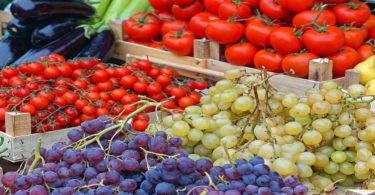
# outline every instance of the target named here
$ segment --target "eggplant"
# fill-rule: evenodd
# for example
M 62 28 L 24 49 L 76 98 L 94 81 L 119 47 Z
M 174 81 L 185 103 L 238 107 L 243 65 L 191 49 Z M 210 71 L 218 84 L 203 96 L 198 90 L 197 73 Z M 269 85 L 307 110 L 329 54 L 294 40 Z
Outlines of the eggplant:
M 66 15 L 86 17 L 92 17 L 95 13 L 95 9 L 91 6 L 87 4 L 80 0 L 69 0 L 71 1 L 63 0 L 56 0 L 52 1 L 40 0 L 15 0 L 12 4 L 10 9 L 14 17 L 23 20 L 30 19 L 34 19 L 39 17 L 55 15 Z
M 20 37 L 30 37 L 31 35 L 31 34 L 35 28 L 35 23 L 32 23 L 20 20 L 16 18 L 14 18 L 8 23 L 7 28 L 8 32 L 13 36 Z
M 71 56 L 71 53 L 83 48 L 88 42 L 89 44 L 89 40 L 85 35 L 85 30 L 82 28 L 79 28 L 75 29 L 69 33 L 50 43 L 39 49 L 32 49 L 25 54 L 21 57 L 15 62 L 13 63 L 18 65 L 22 63 L 28 62 L 32 62 L 37 61 L 39 57 L 48 55 L 54 53 L 56 53 L 64 56 L 67 57 Z
M 75 27 L 77 26 L 77 23 L 75 19 L 71 18 L 64 18 L 60 19 L 54 20 L 48 22 L 47 24 L 43 24 L 37 27 L 32 33 L 31 37 L 31 41 L 32 45 L 38 48 L 42 47 L 47 44 L 55 40 L 70 31 Z
M 13 63 L 17 58 L 21 56 L 29 49 L 30 49 L 30 43 L 26 40 L 25 39 L 20 37 L 9 36 L 1 41 L 0 42 L 0 67 L 8 66 L 9 65 Z
M 103 30 L 95 35 L 90 42 L 77 56 L 78 57 L 93 57 L 105 61 L 109 59 L 113 50 L 115 41 L 115 35 L 113 31 L 111 30 Z

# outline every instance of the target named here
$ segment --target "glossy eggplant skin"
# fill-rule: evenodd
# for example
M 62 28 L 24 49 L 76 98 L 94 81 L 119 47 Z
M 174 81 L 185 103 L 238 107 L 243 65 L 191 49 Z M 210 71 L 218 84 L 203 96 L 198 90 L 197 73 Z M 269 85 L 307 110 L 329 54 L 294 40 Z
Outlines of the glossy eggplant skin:
M 71 1 L 63 0 L 56 0 L 52 1 L 40 0 L 15 0 L 12 4 L 10 9 L 14 17 L 23 20 L 30 19 L 34 18 L 34 19 L 45 16 L 56 15 L 69 15 L 81 17 L 90 17 L 94 15 L 95 9 L 89 5 L 80 0 L 69 0 Z
M 7 27 L 7 31 L 13 36 L 20 37 L 30 37 L 31 35 L 31 34 L 35 28 L 35 23 L 30 23 L 14 18 L 8 23 Z
M 98 33 L 91 39 L 90 43 L 86 45 L 84 49 L 76 56 L 78 57 L 92 57 L 106 61 L 111 55 L 115 42 L 115 35 L 113 31 L 108 29 L 109 30 L 104 30 Z
M 70 57 L 76 52 L 82 49 L 89 41 L 89 39 L 85 37 L 85 32 L 83 28 L 79 28 L 75 29 L 69 33 L 50 43 L 39 49 L 32 49 L 22 56 L 15 62 L 13 63 L 18 65 L 22 63 L 28 62 L 32 62 L 37 61 L 39 57 L 49 55 L 49 54 L 56 53 L 62 55 L 66 57 Z
M 19 37 L 9 36 L 1 41 L 0 42 L 0 67 L 4 67 L 9 65 L 13 63 L 17 58 L 21 56 L 29 49 L 30 49 L 30 45 L 28 41 L 23 38 Z
M 32 32 L 31 37 L 31 42 L 34 47 L 40 48 L 49 43 L 57 39 L 63 35 L 70 31 L 75 27 L 77 26 L 77 22 L 75 19 L 71 18 L 60 18 L 58 19 L 49 21 L 47 24 L 42 24 L 39 26 Z

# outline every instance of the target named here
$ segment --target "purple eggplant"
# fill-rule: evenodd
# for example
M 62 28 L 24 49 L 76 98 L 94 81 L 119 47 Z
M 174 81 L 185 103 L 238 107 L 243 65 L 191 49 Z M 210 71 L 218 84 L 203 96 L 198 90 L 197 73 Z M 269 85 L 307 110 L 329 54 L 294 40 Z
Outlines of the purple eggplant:
M 77 56 L 78 57 L 93 57 L 105 61 L 109 59 L 113 50 L 115 42 L 115 35 L 113 31 L 111 30 L 103 30 L 95 35 L 90 42 Z
M 20 37 L 30 37 L 31 35 L 31 34 L 35 28 L 36 27 L 35 22 L 27 22 L 14 18 L 8 23 L 7 27 L 7 31 L 13 36 Z
M 55 0 L 51 1 L 41 0 L 15 0 L 12 4 L 10 9 L 14 17 L 22 20 L 31 19 L 36 19 L 40 17 L 55 15 L 68 15 L 82 17 L 90 17 L 94 15 L 95 9 L 91 6 L 87 4 L 80 0 L 72 0 L 68 1 L 64 0 Z
M 89 40 L 85 35 L 85 30 L 82 28 L 79 28 L 75 29 L 69 33 L 50 43 L 39 49 L 32 49 L 29 51 L 15 62 L 14 63 L 19 65 L 19 64 L 27 62 L 32 62 L 37 61 L 39 57 L 48 55 L 54 53 L 56 53 L 64 56 L 68 58 L 73 56 L 74 53 L 82 49 L 89 41 Z
M 9 65 L 13 63 L 17 58 L 21 56 L 29 49 L 30 49 L 30 45 L 29 41 L 24 39 L 24 38 L 19 37 L 9 36 L 1 41 L 0 42 L 0 67 L 8 66 Z
M 60 18 L 58 19 L 49 21 L 47 24 L 43 24 L 37 27 L 32 33 L 31 38 L 31 42 L 35 47 L 39 48 L 57 39 L 63 35 L 70 31 L 77 26 L 77 23 L 75 19 L 71 18 Z

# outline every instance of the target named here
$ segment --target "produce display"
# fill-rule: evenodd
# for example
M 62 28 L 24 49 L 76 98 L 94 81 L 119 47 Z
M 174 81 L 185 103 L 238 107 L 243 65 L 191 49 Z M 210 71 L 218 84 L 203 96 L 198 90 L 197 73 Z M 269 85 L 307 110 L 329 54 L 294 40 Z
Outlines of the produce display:
M 222 195 L 259 194 L 285 194 L 290 195 L 297 194 L 301 195 L 307 194 L 308 188 L 301 184 L 297 178 L 292 176 L 283 179 L 278 173 L 271 171 L 262 158 L 256 157 L 249 160 L 240 159 L 234 164 L 227 164 L 223 167 L 213 166 L 211 161 L 203 158 L 193 161 L 184 150 L 177 149 L 182 143 L 182 139 L 174 137 L 167 138 L 167 133 L 160 131 L 153 135 L 132 132 L 124 129 L 126 120 L 120 123 L 116 123 L 106 116 L 102 116 L 96 119 L 82 123 L 81 130 L 75 129 L 68 132 L 69 144 L 59 142 L 54 144 L 51 149 L 37 148 L 35 154 L 19 172 L 8 172 L 1 178 L 4 187 L 0 188 L 0 194 L 8 193 L 37 195 L 86 194 L 92 195 L 129 194 L 143 195 L 152 194 L 160 195 L 195 194 Z
M 360 63 L 355 66 L 355 70 L 357 70 L 360 74 L 360 83 L 366 86 L 366 94 L 369 95 L 375 96 L 375 56 L 371 56 L 364 61 Z
M 177 113 L 163 118 L 161 124 L 154 125 L 150 128 L 161 129 L 170 135 L 180 137 L 183 141 L 182 148 L 190 153 L 194 154 L 194 158 L 206 157 L 210 158 L 215 166 L 223 166 L 238 159 L 249 159 L 256 155 L 262 157 L 270 167 L 284 177 L 294 175 L 303 179 L 303 183 L 312 190 L 323 191 L 331 190 L 335 183 L 349 187 L 358 182 L 363 182 L 370 189 L 375 189 L 374 185 L 375 181 L 371 176 L 375 168 L 374 163 L 375 158 L 373 145 L 375 137 L 375 113 L 370 110 L 370 103 L 374 98 L 367 100 L 361 99 L 365 92 L 365 86 L 358 84 L 352 85 L 345 91 L 340 90 L 335 82 L 327 82 L 323 84 L 322 89 L 313 89 L 306 91 L 306 97 L 301 98 L 294 94 L 277 92 L 268 82 L 269 78 L 266 73 L 247 74 L 239 70 L 230 70 L 225 75 L 226 79 L 218 81 L 215 85 L 208 89 L 208 94 L 201 97 L 201 104 L 187 107 L 183 113 Z
M 168 50 L 177 55 L 191 55 L 193 50 L 193 39 L 206 38 L 222 45 L 225 50 L 223 54 L 229 63 L 242 66 L 250 66 L 260 69 L 264 67 L 270 72 L 289 72 L 292 68 L 295 76 L 304 78 L 308 76 L 308 66 L 310 60 L 323 57 L 333 60 L 333 71 L 334 77 L 343 77 L 346 69 L 352 69 L 357 64 L 374 54 L 373 39 L 375 35 L 374 21 L 375 16 L 371 15 L 369 7 L 364 2 L 345 0 L 306 0 L 302 1 L 282 0 L 278 1 L 268 0 L 160 0 L 149 0 L 155 10 L 155 14 L 138 13 L 122 23 L 125 41 L 134 42 L 157 48 Z
M 94 119 L 102 115 L 118 116 L 122 119 L 137 109 L 142 104 L 134 103 L 141 99 L 151 99 L 157 101 L 163 101 L 169 97 L 174 96 L 175 98 L 165 102 L 164 107 L 171 109 L 181 109 L 199 102 L 200 94 L 193 90 L 205 90 L 207 86 L 207 81 L 188 81 L 181 83 L 179 76 L 175 71 L 167 67 L 159 67 L 145 60 L 135 61 L 128 66 L 111 66 L 111 64 L 104 64 L 94 58 L 66 61 L 61 55 L 53 54 L 41 57 L 38 61 L 20 65 L 19 68 L 10 67 L 2 69 L 0 76 L 0 130 L 5 131 L 5 112 L 16 111 L 31 113 L 32 121 L 32 131 L 37 133 L 78 126 L 84 121 Z M 137 130 L 142 131 L 147 127 L 148 119 L 141 113 L 138 120 L 133 120 L 133 127 Z M 154 107 L 147 110 L 153 111 Z

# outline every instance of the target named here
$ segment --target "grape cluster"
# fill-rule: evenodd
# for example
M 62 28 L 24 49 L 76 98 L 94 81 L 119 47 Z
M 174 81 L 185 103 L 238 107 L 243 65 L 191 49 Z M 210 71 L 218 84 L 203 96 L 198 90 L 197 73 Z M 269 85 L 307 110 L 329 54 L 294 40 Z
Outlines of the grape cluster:
M 195 159 L 206 157 L 212 158 L 214 166 L 223 166 L 231 161 L 239 159 L 249 159 L 256 155 L 264 158 L 267 165 L 284 177 L 293 175 L 300 177 L 307 186 L 318 191 L 323 190 L 337 183 L 344 186 L 351 186 L 355 183 L 367 180 L 368 188 L 375 189 L 375 180 L 368 180 L 375 168 L 374 144 L 375 138 L 375 115 L 370 109 L 370 103 L 362 98 L 365 92 L 365 88 L 358 84 L 350 86 L 346 91 L 340 89 L 335 82 L 327 82 L 323 84 L 321 89 L 313 89 L 306 91 L 305 97 L 300 97 L 292 93 L 283 93 L 273 89 L 268 81 L 269 77 L 264 74 L 248 74 L 238 70 L 232 70 L 225 73 L 225 79 L 219 81 L 213 86 L 208 89 L 207 95 L 203 96 L 199 105 L 187 107 L 183 114 L 175 114 L 165 117 L 159 125 L 153 125 L 159 129 L 164 129 L 169 135 L 181 137 L 183 144 L 182 148 L 190 153 L 189 157 Z
M 139 195 L 154 194 L 158 195 L 199 194 L 206 189 L 210 195 L 218 192 L 226 194 L 251 194 L 255 193 L 264 194 L 275 192 L 282 194 L 305 194 L 307 188 L 300 185 L 298 179 L 291 180 L 287 184 L 288 179 L 284 180 L 275 172 L 269 170 L 262 159 L 258 157 L 254 158 L 249 161 L 243 160 L 238 160 L 236 166 L 226 165 L 222 167 L 214 167 L 210 160 L 203 158 L 195 160 L 189 158 L 187 152 L 177 148 L 182 145 L 182 139 L 175 137 L 168 138 L 166 132 L 160 131 L 152 135 L 144 133 L 116 134 L 119 132 L 111 119 L 105 116 L 82 123 L 80 129 L 73 129 L 67 133 L 69 143 L 57 142 L 49 149 L 37 148 L 33 158 L 27 161 L 25 166 L 19 172 L 7 172 L 1 179 L 4 187 L 0 189 L 0 194 L 9 193 L 19 195 L 79 195 L 83 194 L 96 195 L 103 195 L 116 194 L 123 195 L 132 194 Z M 105 132 L 97 142 L 89 142 L 89 138 Z M 82 142 L 86 146 L 81 148 Z M 43 160 L 38 160 L 39 156 Z

